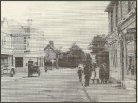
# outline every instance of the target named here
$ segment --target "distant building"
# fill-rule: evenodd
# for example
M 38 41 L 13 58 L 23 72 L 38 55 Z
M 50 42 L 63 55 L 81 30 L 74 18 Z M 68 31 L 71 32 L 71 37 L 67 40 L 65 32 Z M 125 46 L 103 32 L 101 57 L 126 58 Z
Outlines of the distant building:
M 13 51 L 12 46 L 13 48 L 12 42 L 12 38 L 11 31 L 10 31 L 8 23 L 6 18 L 3 18 L 3 21 L 1 21 L 1 66 L 4 65 L 9 65 L 13 66 Z
M 60 55 L 60 51 L 55 48 L 54 43 L 53 41 L 49 41 L 49 43 L 44 49 L 45 56 L 44 60 L 45 64 L 46 62 L 50 62 L 51 60 L 55 60 L 55 62 L 58 69 L 58 55 Z
M 107 37 L 107 38 L 109 45 L 109 49 L 110 73 L 110 77 L 115 80 L 119 82 L 121 82 L 122 86 L 128 88 L 128 87 L 132 88 L 136 86 L 136 1 L 112 1 L 107 7 L 105 11 L 106 12 L 108 12 L 109 30 L 109 34 Z

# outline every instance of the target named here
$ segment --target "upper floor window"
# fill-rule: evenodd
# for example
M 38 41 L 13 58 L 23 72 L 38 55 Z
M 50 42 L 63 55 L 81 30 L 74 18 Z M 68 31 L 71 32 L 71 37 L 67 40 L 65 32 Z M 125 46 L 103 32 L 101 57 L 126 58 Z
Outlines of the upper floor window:
M 4 36 L 3 41 L 3 45 L 6 45 L 6 36 Z
M 113 30 L 113 10 L 111 10 L 111 33 Z
M 116 26 L 118 23 L 118 15 L 119 15 L 118 13 L 119 9 L 118 11 L 119 6 L 119 2 L 116 2 Z

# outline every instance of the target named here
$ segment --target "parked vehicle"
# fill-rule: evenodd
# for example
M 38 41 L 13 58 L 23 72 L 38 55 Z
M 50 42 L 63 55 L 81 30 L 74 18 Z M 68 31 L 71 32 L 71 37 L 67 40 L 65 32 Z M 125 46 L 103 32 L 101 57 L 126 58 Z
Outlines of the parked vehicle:
M 33 61 L 32 63 L 28 63 L 28 77 L 32 76 L 33 73 L 37 73 L 38 75 L 39 77 L 40 75 L 40 71 L 39 66 L 38 66 L 34 64 L 33 65 Z
M 15 70 L 13 66 L 7 65 L 2 65 L 1 68 L 1 76 L 6 74 L 10 74 L 10 75 L 12 78 L 15 73 Z

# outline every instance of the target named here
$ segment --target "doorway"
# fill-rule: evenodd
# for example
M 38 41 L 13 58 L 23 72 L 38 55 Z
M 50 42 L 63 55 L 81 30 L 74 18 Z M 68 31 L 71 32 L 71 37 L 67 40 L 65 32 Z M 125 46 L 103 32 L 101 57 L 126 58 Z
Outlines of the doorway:
M 15 57 L 15 67 L 23 67 L 23 57 Z

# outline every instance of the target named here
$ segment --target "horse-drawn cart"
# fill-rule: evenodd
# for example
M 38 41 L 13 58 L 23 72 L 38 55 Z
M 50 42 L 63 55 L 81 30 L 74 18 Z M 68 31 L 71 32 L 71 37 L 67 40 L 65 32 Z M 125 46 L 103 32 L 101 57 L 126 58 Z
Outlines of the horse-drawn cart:
M 35 65 L 34 65 L 31 63 L 29 63 L 28 66 L 28 77 L 33 76 L 31 75 L 35 73 L 36 74 L 37 73 L 39 77 L 40 75 L 40 71 L 39 66 Z

